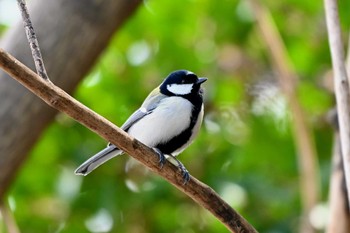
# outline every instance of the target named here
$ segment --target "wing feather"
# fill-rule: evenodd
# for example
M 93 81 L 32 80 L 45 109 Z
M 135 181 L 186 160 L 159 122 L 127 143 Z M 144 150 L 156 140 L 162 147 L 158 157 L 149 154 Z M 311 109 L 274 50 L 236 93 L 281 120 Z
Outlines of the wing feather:
M 121 127 L 124 131 L 128 131 L 129 128 L 135 123 L 141 119 L 145 116 L 151 113 L 158 105 L 160 101 L 166 97 L 166 96 L 160 93 L 159 92 L 159 88 L 156 88 L 155 90 L 150 93 L 143 103 L 140 108 L 135 111 L 126 121 Z

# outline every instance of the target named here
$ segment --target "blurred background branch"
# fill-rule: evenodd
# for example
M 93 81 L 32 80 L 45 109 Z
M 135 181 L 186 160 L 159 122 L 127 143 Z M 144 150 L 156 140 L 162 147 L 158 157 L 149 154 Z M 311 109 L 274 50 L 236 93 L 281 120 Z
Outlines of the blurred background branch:
M 15 219 L 12 212 L 11 211 L 10 207 L 2 200 L 1 202 L 0 200 L 0 218 L 2 218 L 4 222 L 8 233 L 20 233 L 20 231 L 18 227 Z
M 250 3 L 257 21 L 256 21 L 263 39 L 269 52 L 270 59 L 276 71 L 278 80 L 283 92 L 286 96 L 291 111 L 294 133 L 294 138 L 298 151 L 297 156 L 299 163 L 299 167 L 300 175 L 299 179 L 304 216 L 302 222 L 300 232 L 306 233 L 309 232 L 315 232 L 309 221 L 309 216 L 310 212 L 320 200 L 320 182 L 318 160 L 312 134 L 307 123 L 304 112 L 299 102 L 297 95 L 297 89 L 298 77 L 290 61 L 287 50 L 279 33 L 275 23 L 268 9 L 259 2 L 261 1 L 251 0 Z

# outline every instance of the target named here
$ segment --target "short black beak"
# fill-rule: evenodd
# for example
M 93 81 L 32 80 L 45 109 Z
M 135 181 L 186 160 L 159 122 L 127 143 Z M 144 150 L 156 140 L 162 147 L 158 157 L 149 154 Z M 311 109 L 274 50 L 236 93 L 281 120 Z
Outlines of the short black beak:
M 205 82 L 206 80 L 207 82 L 207 78 L 201 77 L 199 78 L 198 79 L 196 83 L 197 84 L 201 84 Z

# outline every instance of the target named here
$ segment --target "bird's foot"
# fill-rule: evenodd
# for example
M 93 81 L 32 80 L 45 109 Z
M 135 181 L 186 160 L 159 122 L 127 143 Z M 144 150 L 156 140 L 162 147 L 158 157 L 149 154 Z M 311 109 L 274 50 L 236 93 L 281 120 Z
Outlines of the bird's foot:
M 166 161 L 166 159 L 163 153 L 157 148 L 153 148 L 153 149 L 158 155 L 159 161 L 159 165 L 161 169 L 164 165 Z
M 183 163 L 178 160 L 175 156 L 171 155 L 168 155 L 177 162 L 178 167 L 181 171 L 183 179 L 184 179 L 184 183 L 182 184 L 186 185 L 190 179 L 190 175 L 187 169 L 186 168 L 183 164 Z

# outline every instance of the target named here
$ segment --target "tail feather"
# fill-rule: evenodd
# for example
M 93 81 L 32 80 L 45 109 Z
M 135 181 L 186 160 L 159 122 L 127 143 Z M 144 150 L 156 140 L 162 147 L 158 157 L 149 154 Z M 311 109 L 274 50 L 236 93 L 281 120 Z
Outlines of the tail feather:
M 87 160 L 75 170 L 75 174 L 78 175 L 82 175 L 86 176 L 87 175 L 99 166 L 106 162 L 107 161 L 123 153 L 123 151 L 119 150 L 115 145 L 109 144 L 106 148 L 102 150 Z

